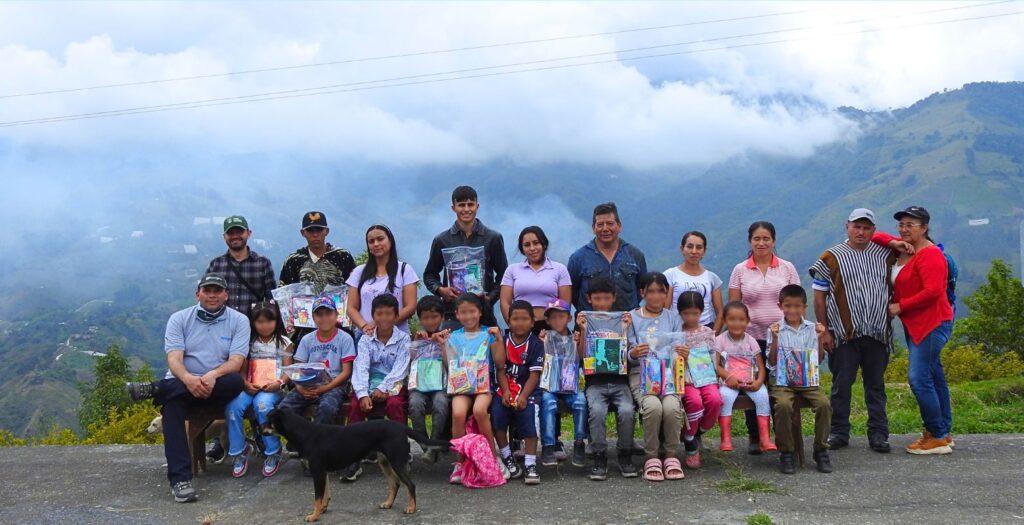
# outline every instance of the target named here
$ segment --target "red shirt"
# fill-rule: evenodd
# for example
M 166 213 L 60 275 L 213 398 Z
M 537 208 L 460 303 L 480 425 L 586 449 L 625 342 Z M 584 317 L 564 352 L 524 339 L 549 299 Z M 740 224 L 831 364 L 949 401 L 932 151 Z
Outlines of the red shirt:
M 934 244 L 919 251 L 908 260 L 899 273 L 893 285 L 893 300 L 900 305 L 901 312 L 899 316 L 907 333 L 916 345 L 943 322 L 953 320 L 953 312 L 946 295 L 948 270 L 947 262 L 941 250 Z M 890 241 L 901 239 L 884 232 L 877 232 L 871 241 L 887 247 Z

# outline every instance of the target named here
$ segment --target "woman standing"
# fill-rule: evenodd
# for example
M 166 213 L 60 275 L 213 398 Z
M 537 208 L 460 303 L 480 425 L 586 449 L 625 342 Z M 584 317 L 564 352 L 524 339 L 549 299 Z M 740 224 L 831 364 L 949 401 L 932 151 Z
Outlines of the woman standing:
M 793 264 L 776 256 L 774 252 L 776 241 L 776 231 L 772 222 L 758 221 L 751 224 L 748 230 L 748 241 L 751 247 L 749 259 L 734 266 L 729 283 L 729 301 L 739 301 L 748 307 L 749 315 L 749 323 L 747 331 L 757 342 L 767 363 L 766 338 L 768 327 L 782 318 L 782 312 L 779 306 L 779 293 L 784 286 L 791 284 L 801 285 L 799 276 Z M 748 454 L 761 454 L 758 444 L 759 436 L 756 416 L 754 410 L 747 410 L 745 414 L 749 437 Z
M 714 273 L 705 269 L 700 263 L 706 254 L 707 244 L 706 236 L 698 231 L 692 231 L 684 234 L 681 241 L 680 250 L 683 256 L 683 263 L 679 265 L 668 269 L 663 272 L 670 283 L 670 290 L 671 304 L 664 307 L 676 310 L 679 296 L 685 291 L 694 291 L 702 295 L 704 305 L 712 306 L 703 310 L 699 323 L 713 329 L 715 333 L 719 333 L 722 323 L 721 316 L 723 305 L 722 288 L 722 280 Z
M 930 214 L 922 207 L 912 206 L 893 215 L 898 222 L 899 238 L 880 232 L 875 234 L 873 241 L 897 250 L 895 263 L 892 269 L 893 303 L 889 305 L 889 315 L 900 318 L 903 325 L 909 351 L 909 383 L 918 403 L 925 430 L 921 438 L 906 447 L 907 452 L 913 454 L 950 454 L 954 445 L 951 433 L 952 418 L 950 395 L 942 364 L 940 360 L 941 350 L 950 338 L 953 322 L 953 311 L 946 297 L 947 275 L 948 268 L 945 257 L 929 236 Z
M 396 328 L 409 333 L 408 319 L 415 313 L 418 277 L 412 267 L 406 263 L 399 261 L 394 236 L 387 226 L 377 224 L 368 228 L 365 238 L 369 257 L 367 263 L 355 268 L 346 283 L 349 287 L 347 311 L 352 326 L 366 335 L 372 335 L 375 327 L 373 321 L 371 307 L 373 299 L 377 296 L 385 293 L 395 296 L 399 304 L 399 315 L 396 322 Z
M 526 257 L 522 263 L 508 265 L 501 282 L 500 301 L 502 315 L 508 324 L 510 306 L 514 300 L 525 300 L 533 306 L 535 321 L 533 332 L 537 334 L 548 326 L 543 317 L 548 304 L 560 299 L 570 304 L 572 293 L 572 285 L 566 265 L 547 259 L 546 252 L 550 243 L 544 232 L 539 226 L 528 226 L 521 231 L 518 242 L 518 250 Z

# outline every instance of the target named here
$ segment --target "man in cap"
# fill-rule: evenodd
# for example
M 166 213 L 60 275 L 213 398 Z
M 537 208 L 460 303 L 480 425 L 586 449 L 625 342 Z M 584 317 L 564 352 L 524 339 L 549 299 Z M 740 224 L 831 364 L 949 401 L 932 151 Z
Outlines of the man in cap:
M 813 280 L 815 317 L 827 326 L 827 330 L 821 337 L 824 348 L 829 352 L 828 363 L 833 376 L 830 400 L 833 408 L 829 447 L 836 450 L 849 444 L 851 388 L 860 369 L 863 378 L 865 402 L 868 412 L 867 434 L 870 448 L 875 451 L 885 453 L 890 451 L 884 375 L 892 345 L 891 323 L 887 311 L 892 292 L 889 277 L 888 249 L 871 242 L 876 226 L 873 211 L 858 207 L 851 212 L 846 223 L 847 240 L 826 250 L 809 270 Z
M 356 265 L 352 255 L 344 249 L 335 247 L 325 241 L 329 231 L 326 217 L 321 211 L 310 211 L 303 216 L 300 232 L 308 244 L 288 256 L 283 265 L 280 276 L 280 286 L 305 281 L 314 283 L 314 292 L 320 294 L 327 285 L 341 285 L 346 281 Z
M 256 253 L 246 245 L 252 233 L 246 219 L 238 214 L 225 219 L 223 226 L 223 238 L 228 248 L 227 252 L 213 259 L 209 264 L 206 273 L 216 273 L 225 277 L 229 294 L 227 305 L 247 316 L 253 304 L 273 299 L 271 291 L 276 287 L 275 274 L 270 260 Z
M 239 372 L 249 349 L 250 331 L 248 319 L 237 311 L 227 307 L 228 292 L 226 279 L 218 274 L 206 274 L 198 284 L 196 294 L 197 304 L 172 314 L 167 324 L 165 335 L 165 350 L 169 370 L 161 381 L 149 383 L 127 383 L 128 392 L 132 400 L 153 399 L 154 404 L 162 406 L 161 410 L 167 473 L 175 501 L 190 502 L 198 499 L 191 482 L 193 475 L 185 426 L 185 413 L 194 408 L 211 407 L 221 412 L 243 390 L 243 380 Z

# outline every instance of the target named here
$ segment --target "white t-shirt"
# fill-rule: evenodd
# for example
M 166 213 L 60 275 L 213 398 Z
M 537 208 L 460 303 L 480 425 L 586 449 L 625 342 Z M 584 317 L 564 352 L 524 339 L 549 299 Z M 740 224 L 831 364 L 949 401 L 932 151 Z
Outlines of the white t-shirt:
M 891 274 L 891 281 L 894 285 L 898 276 L 904 267 L 905 265 L 896 264 L 892 267 Z
M 388 293 L 388 276 L 375 277 L 365 282 L 360 291 L 360 313 L 366 322 L 372 322 L 372 300 L 379 295 Z M 404 304 L 402 291 L 404 286 L 417 283 L 419 279 L 411 265 L 399 261 L 399 268 L 395 277 L 394 288 L 390 293 L 398 299 L 399 311 L 403 308 Z M 355 267 L 345 284 L 353 288 L 358 287 L 365 264 Z M 406 320 L 395 327 L 409 334 L 408 321 Z
M 712 300 L 713 291 L 721 289 L 723 282 L 715 273 L 705 270 L 700 276 L 691 276 L 675 266 L 663 272 L 673 290 L 672 303 L 669 308 L 675 311 L 679 296 L 686 291 L 695 291 L 701 294 L 704 300 L 704 308 L 700 320 L 700 325 L 706 325 L 714 322 L 716 318 Z

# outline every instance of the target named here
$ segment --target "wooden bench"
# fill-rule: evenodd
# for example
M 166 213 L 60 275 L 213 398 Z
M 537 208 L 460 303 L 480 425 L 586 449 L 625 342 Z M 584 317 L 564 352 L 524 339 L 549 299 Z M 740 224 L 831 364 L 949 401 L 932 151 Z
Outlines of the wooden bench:
M 801 397 L 797 396 L 794 400 L 794 407 L 791 419 L 791 430 L 794 442 L 794 453 L 800 466 L 803 467 L 805 462 L 801 412 L 802 409 L 812 407 Z M 740 410 L 754 410 L 755 406 L 752 400 L 744 394 L 736 398 L 733 408 L 734 412 Z

